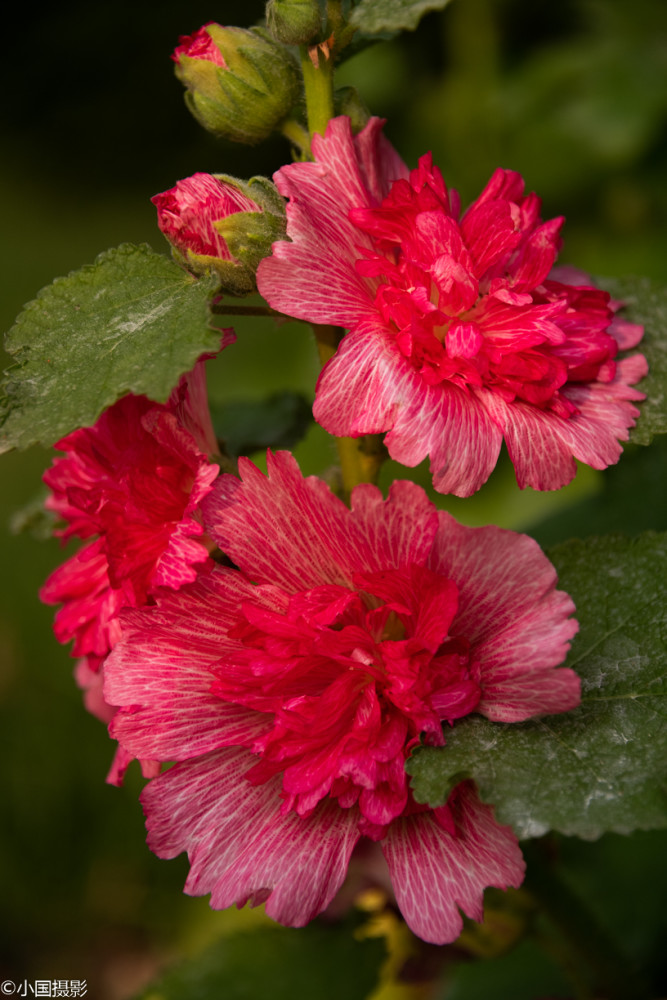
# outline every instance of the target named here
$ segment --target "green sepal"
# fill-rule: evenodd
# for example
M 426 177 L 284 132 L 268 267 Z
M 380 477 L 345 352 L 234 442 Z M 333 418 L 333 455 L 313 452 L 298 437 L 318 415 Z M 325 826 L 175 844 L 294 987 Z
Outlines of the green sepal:
M 242 264 L 250 268 L 254 286 L 254 276 L 260 261 L 271 253 L 271 246 L 275 242 L 286 238 L 286 219 L 266 212 L 244 212 L 231 215 L 215 223 L 215 227 L 224 239 L 233 257 Z
M 356 88 L 351 85 L 337 89 L 334 93 L 334 106 L 336 115 L 344 115 L 349 117 L 353 135 L 359 134 L 368 122 L 371 116 L 371 112 L 362 100 Z

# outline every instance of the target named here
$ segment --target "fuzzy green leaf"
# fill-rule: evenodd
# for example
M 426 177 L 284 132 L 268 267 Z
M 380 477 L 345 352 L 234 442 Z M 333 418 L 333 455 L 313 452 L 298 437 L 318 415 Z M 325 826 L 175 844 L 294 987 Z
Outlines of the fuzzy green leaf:
M 630 433 L 630 442 L 642 445 L 649 445 L 655 435 L 667 433 L 667 287 L 659 285 L 646 278 L 629 277 L 620 279 L 601 279 L 600 283 L 616 298 L 624 302 L 626 307 L 622 314 L 625 319 L 645 325 L 645 334 L 637 349 L 646 356 L 649 366 L 649 373 L 639 387 L 648 397 L 640 405 L 641 414 L 636 426 Z
M 567 542 L 548 553 L 559 573 L 559 584 L 575 601 L 580 628 L 567 662 L 582 678 L 582 705 L 572 712 L 509 726 L 471 715 L 447 732 L 447 747 L 418 749 L 407 765 L 417 800 L 435 805 L 443 800 L 451 776 L 456 774 L 474 777 L 484 801 L 494 803 L 498 820 L 512 825 L 520 837 L 538 836 L 551 829 L 592 840 L 608 830 L 624 834 L 636 829 L 667 828 L 667 605 L 667 534 L 647 533 L 633 540 L 618 536 Z
M 408 30 L 415 30 L 420 20 L 425 14 L 435 10 L 442 10 L 450 0 L 362 0 L 350 15 L 350 24 L 357 28 L 363 35 L 374 35 L 391 34 Z
M 126 244 L 101 254 L 95 262 L 49 284 L 26 306 L 7 335 L 6 348 L 16 361 L 5 375 L 0 403 L 0 452 L 40 442 L 48 446 L 76 428 L 93 424 L 101 412 L 126 392 L 142 393 L 157 401 L 165 401 L 181 374 L 191 368 L 202 353 L 219 349 L 220 333 L 209 327 L 208 301 L 218 283 L 216 278 L 195 279 L 164 256 L 143 245 Z
M 353 929 L 358 920 L 347 920 L 341 924 L 327 924 L 317 921 L 299 930 L 271 926 L 236 933 L 219 941 L 202 955 L 166 975 L 164 979 L 141 994 L 141 1000 L 262 1000 L 292 1000 L 299 997 L 321 1000 L 365 1000 L 377 983 L 379 967 L 384 957 L 384 946 L 379 939 L 356 940 Z

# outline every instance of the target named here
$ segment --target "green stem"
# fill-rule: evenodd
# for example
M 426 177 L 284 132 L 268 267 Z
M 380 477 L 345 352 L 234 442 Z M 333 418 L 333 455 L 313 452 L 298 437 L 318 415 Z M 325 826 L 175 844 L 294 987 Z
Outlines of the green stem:
M 333 61 L 329 58 L 319 49 L 315 49 L 318 65 L 314 66 L 309 50 L 305 45 L 300 48 L 301 58 L 301 63 L 305 92 L 308 127 L 311 137 L 316 133 L 324 135 L 328 121 L 334 116 L 333 89 Z
M 380 435 L 365 435 L 357 438 L 339 437 L 335 439 L 339 457 L 344 500 L 348 503 L 353 488 L 360 483 L 376 483 L 382 463 L 388 456 Z M 320 361 L 323 366 L 333 357 L 345 331 L 333 326 L 312 324 L 316 340 Z
M 548 839 L 537 843 L 531 843 L 523 846 L 528 868 L 525 887 L 540 904 L 546 915 L 560 932 L 566 949 L 561 959 L 565 972 L 572 978 L 581 998 L 597 996 L 598 992 L 590 992 L 583 983 L 581 974 L 586 970 L 590 974 L 586 978 L 591 979 L 607 1000 L 649 1000 L 650 992 L 648 986 L 580 897 L 574 893 L 559 875 L 552 860 L 548 855 L 551 843 Z
M 311 159 L 310 144 L 310 136 L 307 129 L 304 128 L 302 124 L 294 119 L 285 119 L 280 126 L 280 130 L 285 137 L 300 151 L 304 159 Z
M 306 101 L 308 127 L 311 137 L 316 133 L 325 134 L 327 124 L 334 114 L 333 87 L 333 59 L 329 57 L 319 48 L 309 50 L 306 46 L 302 46 L 300 51 Z M 353 487 L 361 483 L 375 483 L 382 463 L 387 455 L 379 435 L 368 435 L 360 438 L 336 438 L 340 464 L 344 499 L 348 502 Z M 334 355 L 344 332 L 336 327 L 325 325 L 313 325 L 321 363 L 325 365 Z M 334 0 L 330 0 L 328 7 L 328 16 L 340 18 L 340 4 Z M 315 54 L 317 65 L 311 60 L 311 52 Z

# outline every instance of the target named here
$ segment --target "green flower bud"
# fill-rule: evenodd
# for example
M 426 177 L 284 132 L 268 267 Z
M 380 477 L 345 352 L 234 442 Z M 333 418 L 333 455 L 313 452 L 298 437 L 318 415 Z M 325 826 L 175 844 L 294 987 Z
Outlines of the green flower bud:
M 371 117 L 371 113 L 360 97 L 356 88 L 351 86 L 347 86 L 334 91 L 334 106 L 336 115 L 344 115 L 350 118 L 351 128 L 354 135 L 358 134 L 365 126 Z
M 320 40 L 323 27 L 323 16 L 325 9 L 319 0 L 269 0 L 266 9 L 266 16 L 267 26 L 274 38 L 283 43 L 290 45 L 296 45 L 305 44 Z
M 300 81 L 296 63 L 288 50 L 276 42 L 262 29 L 226 28 L 210 22 L 191 36 L 183 36 L 173 55 L 177 75 L 187 88 L 186 102 L 194 117 L 208 130 L 219 136 L 239 142 L 254 144 L 266 138 L 289 113 L 300 94 Z

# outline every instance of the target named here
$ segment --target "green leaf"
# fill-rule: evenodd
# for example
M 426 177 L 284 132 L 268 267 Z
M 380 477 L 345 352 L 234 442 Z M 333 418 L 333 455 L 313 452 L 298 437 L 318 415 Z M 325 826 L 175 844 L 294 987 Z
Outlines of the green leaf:
M 362 0 L 352 12 L 349 23 L 365 35 L 374 35 L 389 34 L 407 30 L 415 30 L 420 20 L 426 13 L 436 10 L 442 10 L 450 0 Z
M 646 278 L 629 277 L 621 279 L 601 279 L 599 283 L 615 297 L 627 305 L 622 315 L 632 322 L 643 324 L 645 328 L 644 336 L 637 349 L 646 356 L 649 366 L 649 373 L 639 387 L 648 397 L 640 405 L 641 414 L 636 426 L 630 435 L 630 442 L 648 446 L 655 435 L 667 433 L 667 287 L 661 286 Z
M 282 391 L 273 394 L 265 400 L 232 402 L 212 409 L 212 417 L 217 437 L 224 442 L 227 452 L 236 456 L 245 455 L 268 448 L 290 448 L 302 438 L 313 420 L 311 404 L 301 394 L 290 391 Z
M 126 244 L 101 254 L 95 262 L 54 281 L 26 306 L 7 335 L 6 348 L 16 361 L 6 374 L 0 406 L 0 452 L 40 442 L 48 446 L 76 428 L 93 424 L 101 412 L 127 392 L 147 395 L 155 401 L 165 401 L 181 374 L 191 368 L 202 353 L 219 349 L 221 332 L 209 328 L 208 300 L 217 286 L 217 279 L 208 277 L 197 280 L 182 270 L 174 262 L 145 245 Z
M 495 724 L 479 716 L 470 716 L 448 731 L 446 748 L 419 748 L 407 764 L 417 800 L 435 805 L 443 801 L 449 778 L 456 773 L 474 777 L 484 801 L 494 803 L 498 820 L 512 825 L 520 837 L 539 836 L 551 829 L 592 840 L 606 831 L 626 833 L 636 829 L 667 828 L 667 712 L 665 706 L 667 663 L 667 534 L 650 533 L 633 540 L 617 536 L 567 542 L 548 553 L 559 573 L 559 584 L 575 601 L 580 627 L 566 664 L 576 670 L 582 680 L 582 706 L 571 712 L 515 725 Z
M 320 1000 L 365 1000 L 377 983 L 379 967 L 385 956 L 383 942 L 378 939 L 357 940 L 354 936 L 354 921 L 348 920 L 343 923 L 329 924 L 319 920 L 299 930 L 271 926 L 234 934 L 221 940 L 202 955 L 168 974 L 164 979 L 141 994 L 141 1000 L 248 1000 L 294 1000 L 298 998 L 316 998 Z

